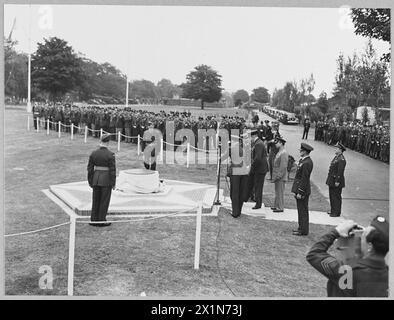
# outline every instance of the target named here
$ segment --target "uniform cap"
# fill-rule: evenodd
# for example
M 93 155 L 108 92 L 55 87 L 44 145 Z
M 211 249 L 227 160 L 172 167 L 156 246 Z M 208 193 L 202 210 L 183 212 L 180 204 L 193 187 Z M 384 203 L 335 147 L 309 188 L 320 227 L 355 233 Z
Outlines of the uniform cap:
M 334 146 L 338 148 L 339 148 L 343 151 L 346 151 L 346 147 L 342 144 L 340 142 L 336 142 L 338 143 Z
M 104 143 L 108 143 L 110 140 L 111 135 L 109 134 L 103 134 L 100 140 L 100 141 Z
M 384 239 L 388 241 L 389 237 L 389 224 L 386 218 L 385 218 L 381 216 L 377 216 L 372 220 L 373 221 L 369 224 L 373 227 L 380 233 L 381 233 L 384 238 Z
M 301 143 L 301 148 L 302 150 L 306 150 L 306 151 L 310 152 L 314 150 L 313 147 L 305 143 Z
M 282 142 L 284 145 L 286 142 L 286 141 L 283 137 L 279 136 L 275 138 L 275 142 L 278 141 Z

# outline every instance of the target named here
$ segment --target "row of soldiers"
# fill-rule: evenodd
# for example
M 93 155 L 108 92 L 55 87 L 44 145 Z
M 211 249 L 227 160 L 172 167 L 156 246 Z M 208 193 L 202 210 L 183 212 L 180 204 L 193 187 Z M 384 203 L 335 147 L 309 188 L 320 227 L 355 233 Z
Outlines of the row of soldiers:
M 315 140 L 319 141 L 323 141 L 328 144 L 334 145 L 339 142 L 348 148 L 367 155 L 371 157 L 388 163 L 390 154 L 390 131 L 388 127 L 378 126 L 379 125 L 371 126 L 366 126 L 356 121 L 353 122 L 340 124 L 334 121 L 319 121 L 316 123 L 315 134 Z
M 137 136 L 143 137 L 144 131 L 151 127 L 158 129 L 162 132 L 164 141 L 166 141 L 166 121 L 173 121 L 175 132 L 180 129 L 187 128 L 192 129 L 196 138 L 196 147 L 197 145 L 198 129 L 212 129 L 216 130 L 219 124 L 222 129 L 224 128 L 228 130 L 239 129 L 241 133 L 246 127 L 246 120 L 238 116 L 215 116 L 209 115 L 205 117 L 195 116 L 190 112 L 168 111 L 153 112 L 144 110 L 136 110 L 128 107 L 110 106 L 103 107 L 97 106 L 89 106 L 63 105 L 59 104 L 51 105 L 47 104 L 43 105 L 35 104 L 33 108 L 34 125 L 36 126 L 36 119 L 45 120 L 45 130 L 49 119 L 49 129 L 59 131 L 59 123 L 61 121 L 60 130 L 66 132 L 70 132 L 73 126 L 74 134 L 80 133 L 84 135 L 85 125 L 89 128 L 88 132 L 95 137 L 99 137 L 101 129 L 106 132 L 113 134 L 111 139 L 116 140 L 118 131 L 122 134 L 122 139 L 127 143 L 137 143 Z

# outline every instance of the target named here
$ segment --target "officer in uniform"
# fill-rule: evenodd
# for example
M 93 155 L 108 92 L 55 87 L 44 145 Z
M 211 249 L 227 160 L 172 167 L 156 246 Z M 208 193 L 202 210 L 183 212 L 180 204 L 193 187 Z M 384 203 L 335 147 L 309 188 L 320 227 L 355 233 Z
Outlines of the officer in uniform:
M 269 169 L 268 165 L 266 148 L 264 143 L 258 136 L 258 130 L 253 128 L 251 132 L 252 138 L 252 160 L 250 174 L 250 195 L 254 189 L 254 198 L 257 204 L 251 209 L 260 209 L 262 205 L 263 191 L 265 176 Z
M 345 186 L 345 181 L 344 172 L 346 164 L 346 161 L 342 153 L 347 149 L 339 142 L 335 145 L 336 149 L 335 156 L 331 162 L 329 169 L 328 176 L 326 182 L 329 188 L 330 210 L 328 213 L 331 217 L 338 217 L 341 215 L 342 195 L 342 190 Z
M 309 145 L 305 143 L 301 143 L 300 154 L 301 157 L 298 164 L 291 192 L 295 194 L 296 203 L 297 203 L 298 218 L 298 222 L 299 226 L 297 230 L 293 230 L 293 235 L 302 236 L 308 235 L 309 231 L 309 209 L 308 204 L 311 191 L 310 180 L 310 176 L 313 169 L 313 163 L 309 155 L 313 148 Z
M 114 153 L 108 150 L 108 147 L 111 136 L 108 134 L 104 134 L 101 138 L 100 148 L 96 150 L 90 155 L 87 168 L 88 174 L 88 182 L 93 191 L 91 217 L 91 225 L 100 227 L 109 226 L 111 223 L 96 223 L 106 221 L 106 217 L 110 201 L 112 189 L 115 189 L 116 181 L 116 170 L 115 157 Z
M 232 204 L 232 215 L 235 219 L 241 215 L 243 204 L 248 201 L 250 193 L 249 192 L 249 178 L 251 160 L 250 145 L 250 139 L 244 139 L 241 147 L 239 143 L 232 144 L 229 150 L 229 164 L 227 170 L 227 174 L 230 179 L 230 196 Z M 231 155 L 238 154 L 240 155 L 239 162 Z
M 311 248 L 306 257 L 307 261 L 317 270 L 326 277 L 328 278 L 327 287 L 327 293 L 328 297 L 388 297 L 388 267 L 385 261 L 385 257 L 389 249 L 389 222 L 383 217 L 377 215 L 372 221 L 368 227 L 364 229 L 359 240 L 360 257 L 355 256 L 351 259 L 345 259 L 348 261 L 342 261 L 331 255 L 327 252 L 337 238 L 348 239 L 354 236 L 354 229 L 358 227 L 353 221 L 345 221 L 319 239 Z M 343 281 L 344 276 L 349 281 Z M 348 268 L 342 268 L 346 264 Z
M 308 137 L 308 133 L 310 128 L 310 122 L 309 118 L 305 118 L 304 123 L 304 129 L 302 139 L 306 139 L 307 141 Z

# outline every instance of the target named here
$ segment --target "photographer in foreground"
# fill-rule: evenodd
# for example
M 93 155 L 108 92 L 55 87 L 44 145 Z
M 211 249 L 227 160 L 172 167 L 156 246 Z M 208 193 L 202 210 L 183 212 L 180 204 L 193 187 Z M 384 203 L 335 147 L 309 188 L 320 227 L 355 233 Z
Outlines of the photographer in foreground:
M 328 297 L 388 297 L 388 267 L 385 261 L 385 257 L 389 250 L 389 224 L 384 217 L 378 216 L 371 221 L 370 225 L 363 230 L 360 238 L 355 237 L 355 234 L 360 227 L 352 221 L 346 221 L 336 227 L 326 234 L 317 242 L 312 247 L 306 257 L 307 261 L 316 269 L 321 273 L 328 278 L 327 289 Z M 333 244 L 336 239 L 346 245 L 337 249 L 343 250 L 347 253 L 347 257 L 342 261 L 329 254 L 327 251 Z M 352 240 L 355 245 L 356 250 L 351 254 L 347 249 L 351 248 Z M 357 256 L 357 239 L 359 242 L 359 256 Z

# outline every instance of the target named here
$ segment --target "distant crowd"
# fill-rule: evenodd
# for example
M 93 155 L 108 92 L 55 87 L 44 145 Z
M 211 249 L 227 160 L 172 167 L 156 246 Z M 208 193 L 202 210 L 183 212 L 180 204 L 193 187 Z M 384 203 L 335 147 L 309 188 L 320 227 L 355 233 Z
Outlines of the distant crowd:
M 99 137 L 101 129 L 106 132 L 115 134 L 112 137 L 114 141 L 118 132 L 127 137 L 121 137 L 127 143 L 133 142 L 136 143 L 138 134 L 142 138 L 144 131 L 150 127 L 158 129 L 162 132 L 164 141 L 166 138 L 166 121 L 173 121 L 175 130 L 186 128 L 192 129 L 197 139 L 198 129 L 217 129 L 218 123 L 220 123 L 220 128 L 224 128 L 230 131 L 232 129 L 239 129 L 241 133 L 246 127 L 246 121 L 243 117 L 235 116 L 215 116 L 209 115 L 204 117 L 194 115 L 190 112 L 166 111 L 154 112 L 143 110 L 136 110 L 132 108 L 120 106 L 103 106 L 91 105 L 79 106 L 67 104 L 35 104 L 33 107 L 33 116 L 36 121 L 38 116 L 41 120 L 50 120 L 49 129 L 59 131 L 59 121 L 63 124 L 60 129 L 61 131 L 70 132 L 72 123 L 74 128 L 74 133 L 79 133 L 84 134 L 85 124 L 88 128 L 89 135 Z M 37 123 L 35 120 L 34 127 Z M 47 122 L 44 123 L 46 128 Z
M 371 126 L 366 126 L 356 121 L 353 122 L 340 124 L 334 121 L 317 121 L 315 129 L 315 141 L 323 141 L 328 144 L 335 145 L 338 141 L 348 148 L 367 155 L 371 157 L 388 163 L 390 159 L 390 132 L 389 127 L 385 127 L 377 125 Z

